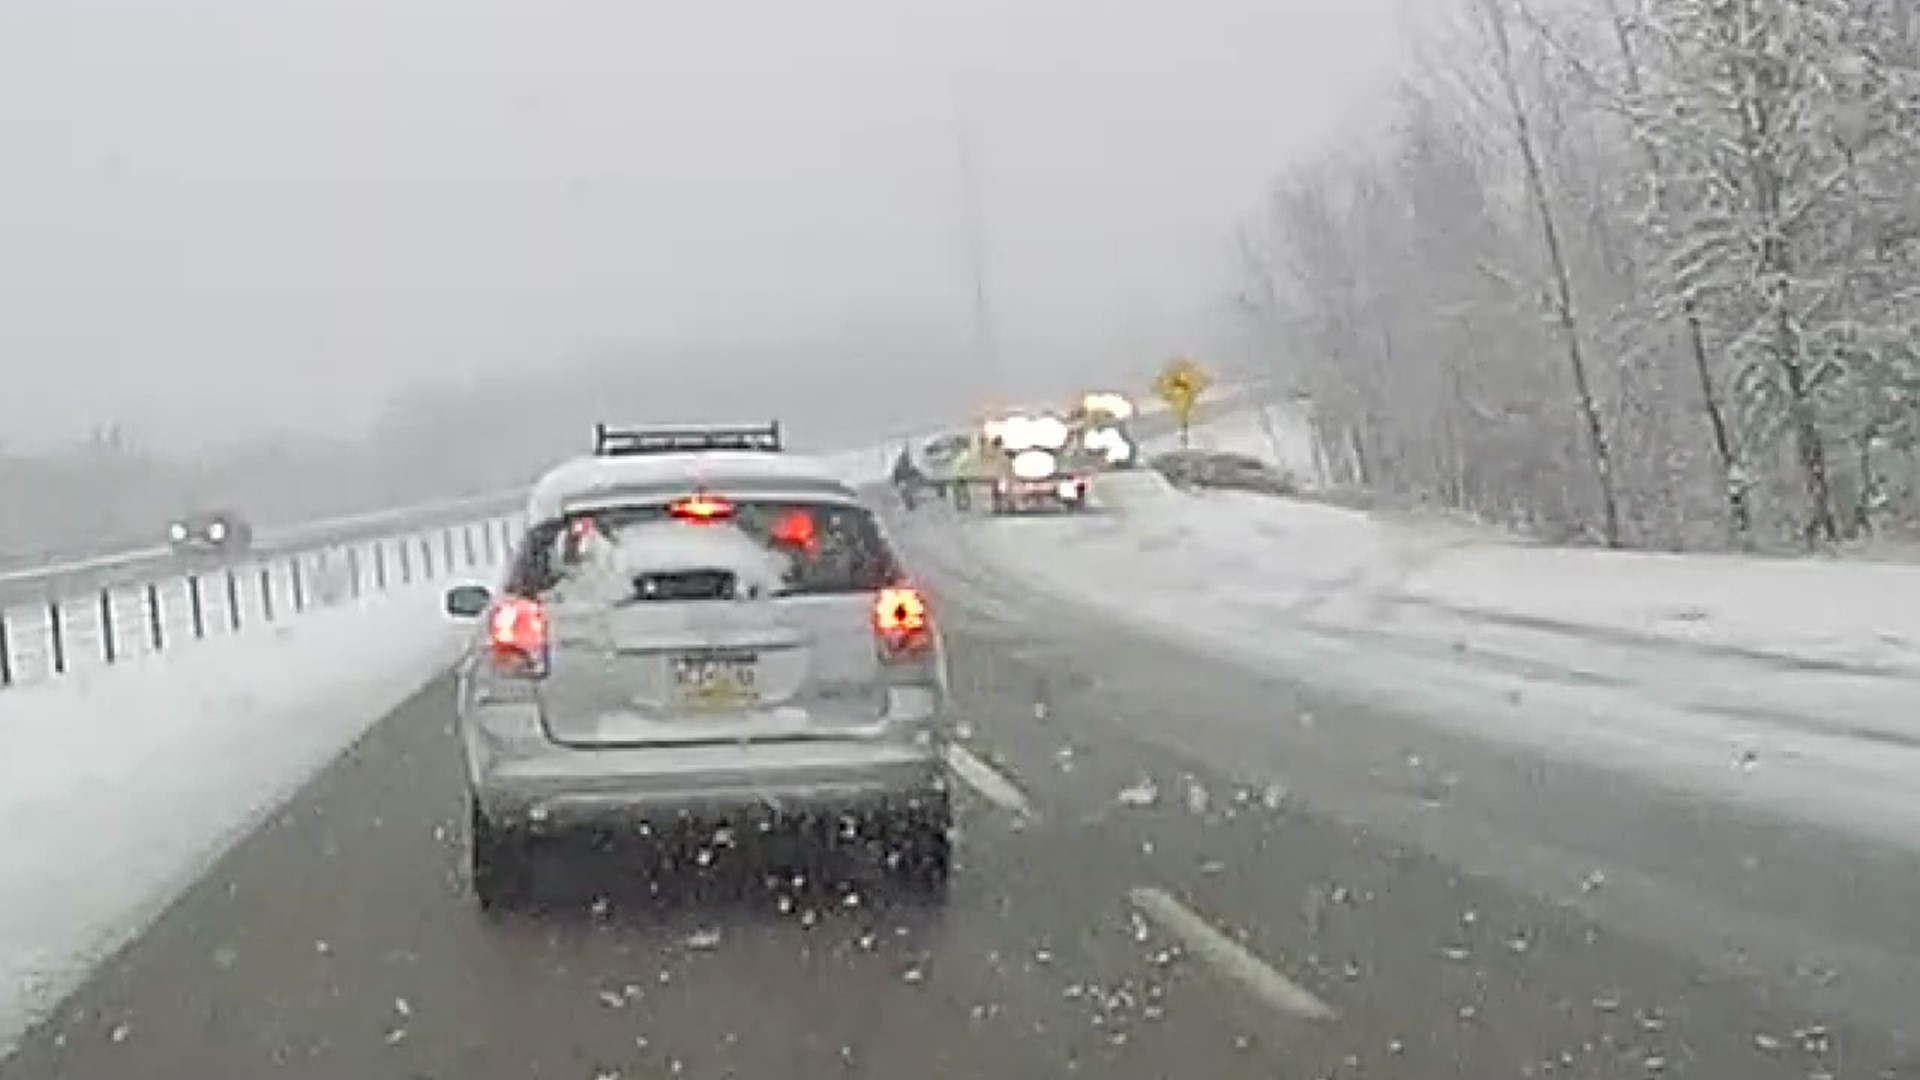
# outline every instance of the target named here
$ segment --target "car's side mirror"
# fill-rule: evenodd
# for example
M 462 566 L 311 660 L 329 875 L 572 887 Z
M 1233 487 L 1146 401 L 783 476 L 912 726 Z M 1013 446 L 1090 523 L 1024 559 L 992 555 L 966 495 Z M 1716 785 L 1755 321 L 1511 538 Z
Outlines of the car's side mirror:
M 454 587 L 447 592 L 445 599 L 445 609 L 449 615 L 459 618 L 475 618 L 485 613 L 491 603 L 492 598 L 490 590 L 483 586 L 468 584 Z

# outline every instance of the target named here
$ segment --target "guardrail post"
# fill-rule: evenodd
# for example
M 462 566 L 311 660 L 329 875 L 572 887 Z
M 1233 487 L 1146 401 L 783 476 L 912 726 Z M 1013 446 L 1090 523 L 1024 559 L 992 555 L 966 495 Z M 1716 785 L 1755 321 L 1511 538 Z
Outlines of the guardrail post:
M 0 611 L 0 688 L 12 686 L 14 678 L 12 659 L 12 649 L 8 626 L 4 611 Z
M 49 621 L 49 638 L 53 673 L 57 675 L 64 674 L 67 669 L 64 626 L 61 609 L 57 600 L 49 599 L 47 606 Z
M 375 585 L 379 591 L 385 591 L 387 587 L 387 572 L 385 552 L 385 545 L 377 539 L 374 543 Z
M 225 579 L 229 624 L 232 632 L 237 633 L 242 629 L 240 598 L 238 580 L 230 566 L 224 573 Z
M 412 562 L 410 548 L 406 538 L 402 538 L 395 544 L 399 562 L 400 579 L 402 585 L 410 584 L 412 580 Z
M 476 562 L 476 555 L 471 524 L 460 527 L 461 542 L 465 568 L 469 569 L 473 568 Z
M 453 529 L 449 528 L 442 531 L 442 548 L 444 569 L 448 572 L 452 571 L 456 564 L 454 534 Z
M 204 639 L 206 635 L 204 600 L 201 580 L 198 575 L 189 575 L 187 579 L 189 594 L 191 623 L 195 639 Z
M 270 566 L 261 566 L 259 573 L 261 603 L 263 620 L 269 623 L 274 622 L 273 587 L 273 580 Z
M 483 522 L 480 526 L 480 532 L 484 557 L 490 565 L 494 560 L 494 537 L 491 522 Z
M 295 614 L 303 613 L 305 609 L 305 599 L 301 559 L 300 555 L 295 555 L 289 565 L 289 580 L 292 604 Z
M 349 546 L 346 551 L 348 565 L 351 597 L 356 600 L 360 599 L 362 589 L 359 553 L 357 548 Z
M 164 649 L 163 615 L 157 583 L 149 583 L 146 587 L 146 603 L 151 641 L 153 650 L 158 653 Z
M 422 536 L 420 542 L 422 561 L 422 574 L 423 580 L 432 580 L 436 572 L 433 544 L 430 536 Z
M 99 612 L 102 655 L 105 662 L 112 665 L 117 659 L 116 634 L 111 587 L 101 588 L 99 599 Z

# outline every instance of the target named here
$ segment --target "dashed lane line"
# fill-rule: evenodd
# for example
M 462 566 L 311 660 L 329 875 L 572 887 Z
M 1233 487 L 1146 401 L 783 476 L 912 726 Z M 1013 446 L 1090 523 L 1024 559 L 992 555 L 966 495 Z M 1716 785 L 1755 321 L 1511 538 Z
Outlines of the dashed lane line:
M 1147 917 L 1183 943 L 1189 950 L 1263 1003 L 1290 1016 L 1317 1021 L 1332 1020 L 1336 1015 L 1331 1007 L 1238 943 L 1164 890 L 1144 886 L 1130 890 L 1129 900 Z
M 957 777 L 990 802 L 1004 810 L 1024 818 L 1034 818 L 1036 813 L 1030 801 L 1016 784 L 963 746 L 956 743 L 948 746 L 946 752 L 947 761 Z

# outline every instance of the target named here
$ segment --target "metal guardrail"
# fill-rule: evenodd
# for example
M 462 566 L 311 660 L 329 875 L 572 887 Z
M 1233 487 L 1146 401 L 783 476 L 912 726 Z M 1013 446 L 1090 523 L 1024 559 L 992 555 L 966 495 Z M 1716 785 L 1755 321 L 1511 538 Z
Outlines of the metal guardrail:
M 170 651 L 203 641 L 285 623 L 308 612 L 353 603 L 369 596 L 473 571 L 491 571 L 510 553 L 518 522 L 515 516 L 498 517 L 298 550 L 196 572 L 161 576 L 137 583 L 110 583 L 78 593 L 51 594 L 42 602 L 0 609 L 0 696 L 12 688 Z
M 517 507 L 524 498 L 523 489 L 346 516 L 261 532 L 253 546 L 263 552 L 283 553 L 300 546 L 357 538 L 353 535 L 417 524 L 425 520 L 503 513 Z M 55 587 L 61 579 L 90 575 L 109 574 L 171 559 L 172 551 L 163 545 L 96 556 L 59 561 L 0 573 L 0 588 L 9 591 Z

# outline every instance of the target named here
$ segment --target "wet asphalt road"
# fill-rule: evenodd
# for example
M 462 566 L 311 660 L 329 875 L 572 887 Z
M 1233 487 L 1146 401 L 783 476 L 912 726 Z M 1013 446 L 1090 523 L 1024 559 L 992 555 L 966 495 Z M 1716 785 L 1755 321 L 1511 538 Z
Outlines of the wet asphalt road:
M 1167 646 L 1047 601 L 997 589 L 948 549 L 921 552 L 947 625 L 971 752 L 999 778 L 961 787 L 959 871 L 944 909 L 895 893 L 858 861 L 775 868 L 721 848 L 708 866 L 665 867 L 629 851 L 546 863 L 540 910 L 493 920 L 476 912 L 463 884 L 464 804 L 444 678 L 428 685 L 209 874 L 30 1035 L 0 1069 L 0 1080 L 23 1078 L 1036 1077 L 1849 1077 L 1900 1076 L 1899 1021 L 1920 1006 L 1774 970 L 1763 941 L 1804 948 L 1831 941 L 1883 955 L 1862 984 L 1898 986 L 1920 957 L 1911 905 L 1920 877 L 1911 859 L 1781 823 L 1739 819 L 1619 780 L 1525 758 Z

